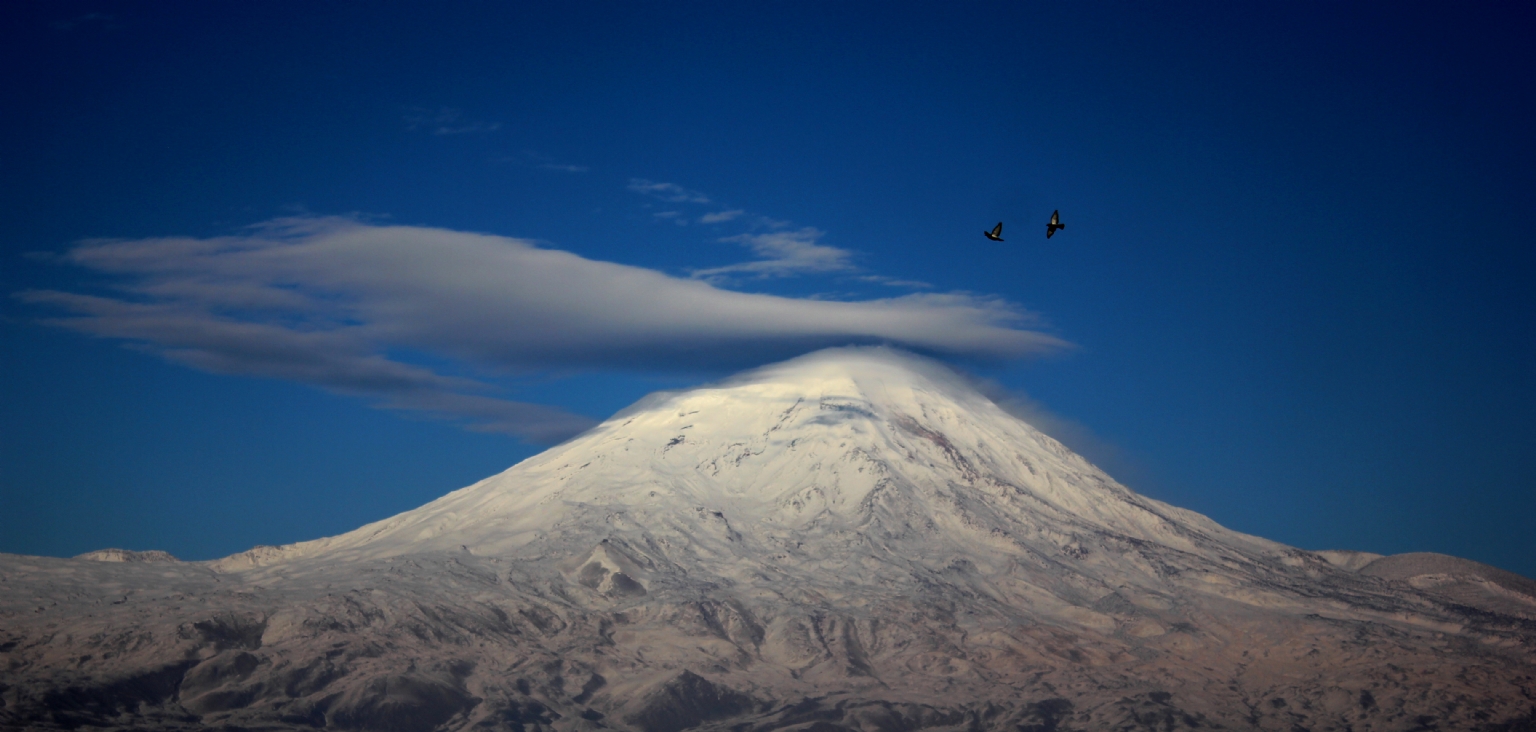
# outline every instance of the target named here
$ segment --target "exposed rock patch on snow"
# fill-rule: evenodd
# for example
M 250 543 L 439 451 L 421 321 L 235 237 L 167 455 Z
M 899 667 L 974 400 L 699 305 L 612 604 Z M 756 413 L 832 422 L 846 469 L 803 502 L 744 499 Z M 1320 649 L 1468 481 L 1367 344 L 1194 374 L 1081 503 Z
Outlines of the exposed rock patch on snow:
M 839 349 L 762 369 L 718 385 L 649 398 L 576 439 L 424 506 L 336 537 L 252 550 L 211 563 L 115 564 L 10 556 L 1 558 L 0 722 L 38 727 L 106 726 L 405 729 L 864 729 L 1403 729 L 1432 722 L 1445 729 L 1499 729 L 1498 724 L 1536 723 L 1536 623 L 1532 587 L 1473 563 L 1300 550 L 1229 530 L 1197 514 L 1137 495 L 1035 428 L 1007 414 L 936 363 L 885 349 Z

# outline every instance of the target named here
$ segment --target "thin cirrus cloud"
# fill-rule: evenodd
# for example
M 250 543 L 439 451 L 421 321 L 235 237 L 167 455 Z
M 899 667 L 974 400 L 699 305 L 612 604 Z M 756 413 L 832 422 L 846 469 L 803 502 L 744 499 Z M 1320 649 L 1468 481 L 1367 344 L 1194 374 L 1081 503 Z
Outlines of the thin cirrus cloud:
M 640 178 L 632 178 L 627 186 L 629 190 L 647 195 L 669 203 L 693 203 L 706 204 L 711 203 L 711 199 L 703 193 L 685 188 L 676 184 L 665 182 L 658 182 Z
M 898 287 L 920 289 L 928 289 L 933 287 L 933 285 L 923 281 L 895 278 L 879 275 L 862 275 L 857 278 L 858 280 L 893 287 Z
M 783 277 L 804 274 L 851 273 L 859 269 L 851 263 L 852 252 L 818 243 L 825 233 L 811 226 L 787 232 L 790 223 L 757 216 L 757 226 L 772 229 L 767 233 L 748 233 L 718 238 L 719 242 L 743 244 L 759 258 L 754 261 L 691 271 L 692 278 L 719 284 L 732 277 L 743 276 L 761 278 Z M 671 183 L 635 178 L 630 180 L 628 189 L 672 203 L 712 203 L 708 195 Z M 732 221 L 746 214 L 745 210 L 731 209 L 703 214 L 698 220 L 702 225 Z M 859 279 L 897 286 L 927 287 L 925 283 L 867 275 Z M 671 220 L 681 226 L 688 222 L 681 211 L 669 210 L 651 214 L 659 220 Z
M 435 110 L 421 108 L 412 108 L 404 117 L 408 130 L 428 130 L 431 134 L 440 136 L 489 133 L 499 130 L 502 126 L 500 122 L 490 122 L 466 118 L 461 110 L 446 107 Z
M 589 427 L 592 420 L 552 407 L 509 399 L 497 376 L 553 370 L 644 370 L 682 372 L 745 367 L 823 347 L 861 343 L 889 343 L 932 352 L 1011 358 L 1061 349 L 1063 341 L 1033 329 L 1032 316 L 1001 300 L 962 294 L 930 294 L 847 302 L 802 299 L 737 292 L 635 266 L 598 261 L 513 238 L 424 227 L 372 225 L 342 218 L 294 218 L 273 221 L 232 237 L 84 241 L 66 253 L 64 261 L 117 280 L 111 295 L 33 289 L 15 294 L 26 302 L 63 311 L 45 322 L 95 336 L 124 340 L 174 362 L 216 373 L 284 379 L 366 399 L 380 407 L 461 420 L 471 429 L 504 433 L 535 442 L 556 442 Z M 448 367 L 414 364 L 401 354 L 420 354 Z
M 755 261 L 693 271 L 692 276 L 697 279 L 716 280 L 729 275 L 750 275 L 760 277 L 780 277 L 792 275 L 853 271 L 855 267 L 850 260 L 852 253 L 844 249 L 823 245 L 817 242 L 825 234 L 811 226 L 794 231 L 780 231 L 758 234 L 743 234 L 721 238 L 720 241 L 739 243 L 748 247 L 759 259 Z
M 534 150 L 523 150 L 520 154 L 501 157 L 497 162 L 510 163 L 519 163 L 545 170 L 576 174 L 586 173 L 591 170 L 590 166 L 565 162 Z
M 699 217 L 699 222 L 705 224 L 720 223 L 730 221 L 741 216 L 746 213 L 744 210 L 736 209 L 717 212 L 707 213 Z

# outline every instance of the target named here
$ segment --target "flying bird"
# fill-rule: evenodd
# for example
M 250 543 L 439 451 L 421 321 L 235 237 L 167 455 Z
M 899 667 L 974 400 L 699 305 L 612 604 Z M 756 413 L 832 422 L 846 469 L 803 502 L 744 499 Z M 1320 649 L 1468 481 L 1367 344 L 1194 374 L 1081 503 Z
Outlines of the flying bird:
M 1005 241 L 1001 238 L 1002 224 L 1000 221 L 991 231 L 985 231 L 983 232 L 986 237 L 991 240 L 1000 242 Z
M 1053 212 L 1050 221 L 1047 226 L 1047 239 L 1051 238 L 1057 230 L 1065 228 L 1065 225 L 1060 223 L 1059 214 L 1059 210 Z

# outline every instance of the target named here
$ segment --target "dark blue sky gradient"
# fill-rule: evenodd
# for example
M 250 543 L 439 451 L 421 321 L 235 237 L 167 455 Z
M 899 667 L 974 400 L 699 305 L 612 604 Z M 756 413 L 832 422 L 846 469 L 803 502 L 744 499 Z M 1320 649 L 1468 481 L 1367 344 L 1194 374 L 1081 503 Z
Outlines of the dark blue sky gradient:
M 0 551 L 68 555 L 102 547 L 160 548 L 192 560 L 341 532 L 414 506 L 511 465 L 541 448 L 288 382 L 203 373 L 124 345 L 39 324 L 57 311 L 8 296 L 26 290 L 108 293 L 115 280 L 27 252 L 63 253 L 81 239 L 221 235 L 296 212 L 522 237 L 579 255 L 683 275 L 749 258 L 727 227 L 697 223 L 698 214 L 733 208 L 825 232 L 821 244 L 851 250 L 863 272 L 1006 299 L 1041 315 L 1075 349 L 1040 360 L 958 364 L 1024 394 L 1097 436 L 1076 445 L 1132 487 L 1240 530 L 1308 548 L 1448 552 L 1536 576 L 1536 345 L 1536 150 L 1533 15 L 1518 3 L 1424 8 L 1330 4 L 954 4 L 36 3 L 0 8 L 0 291 Z M 602 418 L 648 392 L 719 377 L 682 362 L 644 373 L 608 368 L 509 378 L 517 398 Z M 867 299 L 911 292 L 842 274 L 733 281 L 730 288 L 789 296 Z M 632 178 L 672 183 L 710 196 L 686 227 L 653 216 L 669 205 L 627 190 Z M 1047 243 L 1039 229 L 1058 207 L 1069 228 Z M 1003 219 L 1005 245 L 979 235 Z

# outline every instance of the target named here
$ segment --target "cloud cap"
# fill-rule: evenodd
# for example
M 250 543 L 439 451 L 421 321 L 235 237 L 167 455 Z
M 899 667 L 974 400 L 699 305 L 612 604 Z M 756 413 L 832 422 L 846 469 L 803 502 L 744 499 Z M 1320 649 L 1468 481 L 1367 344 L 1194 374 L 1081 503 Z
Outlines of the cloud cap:
M 286 379 L 373 399 L 382 406 L 468 419 L 473 426 L 545 442 L 568 436 L 591 422 L 553 408 L 501 399 L 494 376 L 545 370 L 603 369 L 685 371 L 747 367 L 830 346 L 883 342 L 934 353 L 1007 358 L 1055 351 L 1065 342 L 1029 328 L 1033 317 L 1004 301 L 961 293 L 927 294 L 859 301 L 827 301 L 738 292 L 640 267 L 592 260 L 515 238 L 424 227 L 372 225 L 344 218 L 297 218 L 268 222 L 234 237 L 85 241 L 66 253 L 66 262 L 120 278 L 116 292 L 101 296 L 39 289 L 16 294 L 22 300 L 69 311 L 47 322 L 94 335 L 131 340 L 174 361 L 209 371 Z

